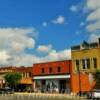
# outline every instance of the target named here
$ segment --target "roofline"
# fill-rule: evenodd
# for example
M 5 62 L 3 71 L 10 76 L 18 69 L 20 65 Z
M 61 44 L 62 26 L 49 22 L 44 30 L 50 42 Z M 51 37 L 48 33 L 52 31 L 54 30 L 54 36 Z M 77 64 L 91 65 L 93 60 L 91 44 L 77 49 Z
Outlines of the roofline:
M 62 60 L 52 61 L 48 61 L 39 63 L 35 63 L 32 65 L 43 64 L 52 63 L 56 62 L 54 63 L 58 62 L 67 61 L 71 61 L 71 59 L 67 59 L 69 60 Z

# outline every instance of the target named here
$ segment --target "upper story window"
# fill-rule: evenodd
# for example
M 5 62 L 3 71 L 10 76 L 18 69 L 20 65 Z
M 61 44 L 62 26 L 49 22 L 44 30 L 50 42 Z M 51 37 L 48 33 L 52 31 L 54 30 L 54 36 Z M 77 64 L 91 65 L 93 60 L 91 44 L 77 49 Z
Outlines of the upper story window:
M 79 68 L 79 60 L 76 60 L 76 69 L 78 72 Z
M 30 71 L 29 73 L 29 77 L 33 76 L 32 75 Z
M 57 72 L 61 72 L 61 67 L 59 66 L 58 65 Z
M 53 71 L 51 66 L 49 69 L 49 73 L 52 73 Z
M 87 65 L 88 70 L 90 67 L 90 59 L 86 59 Z
M 41 73 L 45 73 L 45 71 L 43 67 L 41 70 Z
M 86 60 L 84 59 L 82 59 L 82 68 L 85 69 L 87 68 L 86 64 Z
M 94 68 L 97 68 L 97 58 L 93 58 L 93 64 Z
M 88 68 L 89 70 L 90 66 L 90 59 L 89 58 L 87 59 L 82 59 L 82 65 L 83 69 L 87 69 Z

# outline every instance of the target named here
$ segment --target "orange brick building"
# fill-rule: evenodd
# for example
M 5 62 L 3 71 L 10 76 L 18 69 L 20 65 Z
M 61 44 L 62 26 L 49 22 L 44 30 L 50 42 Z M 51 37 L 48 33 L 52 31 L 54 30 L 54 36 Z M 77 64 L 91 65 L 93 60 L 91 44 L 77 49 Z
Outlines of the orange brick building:
M 18 86 L 18 90 L 19 89 L 22 91 L 29 90 L 27 89 L 32 89 L 32 69 L 34 68 L 30 67 L 26 67 L 22 66 L 23 67 L 16 67 L 15 72 L 21 73 L 22 75 L 22 80 L 21 78 L 20 82 Z
M 7 66 L 3 67 L 1 67 L 0 70 L 0 88 L 1 88 L 6 86 L 4 76 L 6 73 L 10 73 L 15 71 L 15 67 L 9 66 L 5 67 Z
M 8 67 L 1 67 L 0 70 L 0 88 L 5 87 L 6 87 L 6 83 L 4 77 L 6 73 L 8 73 L 17 72 L 22 74 L 22 78 L 19 83 L 18 88 L 19 89 L 22 91 L 26 89 L 31 88 L 32 90 L 32 69 L 34 68 L 30 67 L 17 67 L 12 66 Z
M 64 61 L 60 61 L 50 62 L 42 63 L 34 64 L 33 67 L 33 76 L 34 86 L 33 86 L 35 91 L 51 92 L 70 92 L 71 88 L 70 84 L 71 82 L 70 77 L 71 79 L 70 74 L 72 65 L 71 64 L 71 60 L 66 60 Z
M 86 92 L 91 90 L 95 88 L 94 74 L 96 71 L 96 70 L 100 69 L 100 65 L 99 67 L 100 63 L 100 40 L 99 38 L 98 42 L 91 43 L 87 43 L 85 40 L 82 44 L 71 47 L 72 65 L 73 67 L 71 76 L 72 78 L 71 77 L 72 84 L 72 88 L 73 92 L 77 93 L 80 92 Z

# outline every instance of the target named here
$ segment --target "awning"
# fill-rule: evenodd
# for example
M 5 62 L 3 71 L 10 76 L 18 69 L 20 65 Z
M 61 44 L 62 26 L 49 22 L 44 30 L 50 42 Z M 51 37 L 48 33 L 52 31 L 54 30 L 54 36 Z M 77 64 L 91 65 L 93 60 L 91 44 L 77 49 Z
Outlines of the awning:
M 70 78 L 70 75 L 51 75 L 47 76 L 35 76 L 34 75 L 33 80 L 38 79 L 66 79 Z

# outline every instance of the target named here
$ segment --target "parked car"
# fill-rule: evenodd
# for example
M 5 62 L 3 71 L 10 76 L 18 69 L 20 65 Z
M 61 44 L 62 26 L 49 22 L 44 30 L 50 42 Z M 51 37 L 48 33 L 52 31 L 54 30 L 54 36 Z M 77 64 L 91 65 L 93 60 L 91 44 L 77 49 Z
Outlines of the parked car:
M 14 90 L 10 88 L 0 88 L 0 94 L 13 94 L 14 92 Z
M 95 89 L 91 91 L 87 94 L 87 97 L 90 99 L 100 99 L 100 89 Z

